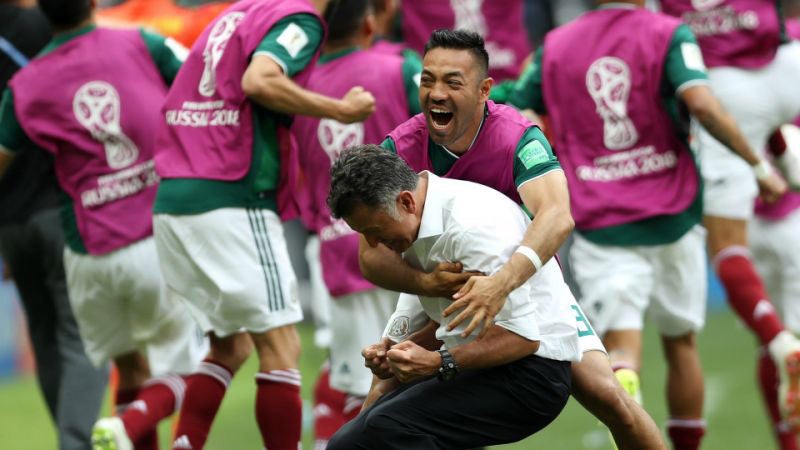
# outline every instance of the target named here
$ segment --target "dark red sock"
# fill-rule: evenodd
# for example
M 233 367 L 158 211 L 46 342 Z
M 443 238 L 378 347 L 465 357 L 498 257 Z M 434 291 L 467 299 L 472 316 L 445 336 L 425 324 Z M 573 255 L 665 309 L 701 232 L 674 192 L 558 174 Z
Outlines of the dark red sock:
M 125 413 L 127 409 L 137 398 L 140 392 L 139 388 L 135 389 L 117 390 L 115 397 L 115 414 L 121 418 Z M 134 442 L 136 450 L 158 450 L 159 446 L 157 429 L 153 428 L 148 433 L 138 436 L 137 440 L 131 439 Z M 126 431 L 130 438 L 130 432 L 126 426 Z
M 772 359 L 765 348 L 762 348 L 758 363 L 758 369 L 757 374 L 760 390 L 771 420 L 776 438 L 779 444 L 781 450 L 798 450 L 797 436 L 792 430 L 791 426 L 782 419 L 779 408 L 778 401 L 778 386 L 779 382 L 777 369 Z
M 776 157 L 779 157 L 785 153 L 787 146 L 780 128 L 779 128 L 769 137 L 768 144 L 768 152 Z
M 705 433 L 705 421 L 701 420 L 670 419 L 667 424 L 667 431 L 671 441 L 672 441 L 674 450 L 698 450 L 702 439 Z
M 719 253 L 715 258 L 717 273 L 726 291 L 729 303 L 738 315 L 757 336 L 762 345 L 766 345 L 779 333 L 785 329 L 775 310 L 767 297 L 763 283 L 756 271 L 749 257 L 749 251 L 742 247 L 731 247 Z
M 142 441 L 152 439 L 152 436 L 156 436 L 155 444 L 157 449 L 157 425 L 160 421 L 169 416 L 179 407 L 185 393 L 185 381 L 177 375 L 171 375 L 148 380 L 140 390 L 136 398 L 120 416 L 125 426 L 127 434 L 137 449 L 144 448 Z
M 329 440 L 345 422 L 343 414 L 346 394 L 330 387 L 329 382 L 329 369 L 326 365 L 322 370 L 315 386 L 314 397 L 314 407 L 313 411 L 314 419 L 314 431 L 315 441 L 321 445 Z
M 185 397 L 181 409 L 177 428 L 172 446 L 172 450 L 201 450 L 205 444 L 210 429 L 233 375 L 232 371 L 218 363 L 208 360 L 200 364 L 197 371 L 187 378 Z
M 272 450 L 296 450 L 301 439 L 302 425 L 302 401 L 300 395 L 300 372 L 296 369 L 284 369 L 265 372 L 260 372 L 256 375 L 257 391 L 255 408 L 257 421 L 265 448 Z

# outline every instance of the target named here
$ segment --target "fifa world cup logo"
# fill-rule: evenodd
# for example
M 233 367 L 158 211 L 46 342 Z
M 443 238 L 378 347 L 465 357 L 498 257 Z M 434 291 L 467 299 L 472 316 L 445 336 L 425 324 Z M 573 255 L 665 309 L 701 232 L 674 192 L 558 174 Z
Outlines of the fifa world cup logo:
M 454 29 L 463 29 L 473 31 L 482 36 L 486 36 L 488 29 L 486 22 L 481 10 L 483 0 L 450 0 L 451 7 L 455 16 L 455 20 Z
M 692 5 L 695 10 L 699 11 L 703 11 L 711 9 L 724 2 L 724 0 L 691 0 Z
M 364 140 L 364 127 L 363 123 L 344 124 L 330 119 L 322 119 L 319 124 L 317 132 L 319 142 L 323 149 L 331 160 L 331 164 L 335 163 L 342 151 L 347 148 L 354 146 L 363 144 Z
M 245 16 L 244 12 L 232 12 L 220 18 L 216 23 L 209 34 L 203 53 L 204 67 L 198 89 L 199 93 L 206 97 L 213 96 L 216 90 L 215 70 L 222 57 L 227 44 L 239 24 Z
M 76 118 L 81 125 L 88 129 L 92 137 L 103 144 L 108 165 L 113 169 L 122 169 L 134 163 L 139 158 L 139 149 L 122 131 L 120 123 L 120 97 L 113 85 L 103 81 L 90 81 L 80 87 L 74 95 L 73 104 L 73 111 Z
M 634 125 L 627 115 L 627 104 L 631 87 L 630 69 L 624 61 L 615 57 L 602 57 L 594 62 L 589 68 L 586 75 L 586 82 L 587 88 L 596 105 L 596 111 L 604 121 L 604 146 L 610 150 L 620 150 L 630 147 L 638 141 L 638 134 Z

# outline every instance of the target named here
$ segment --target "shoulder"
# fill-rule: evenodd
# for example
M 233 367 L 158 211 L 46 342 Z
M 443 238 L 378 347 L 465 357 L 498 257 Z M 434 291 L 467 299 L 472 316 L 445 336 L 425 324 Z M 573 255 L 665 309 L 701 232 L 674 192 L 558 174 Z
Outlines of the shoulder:
M 420 113 L 399 125 L 387 135 L 395 142 L 399 149 L 401 144 L 409 141 L 415 141 L 426 136 L 426 126 L 424 114 Z

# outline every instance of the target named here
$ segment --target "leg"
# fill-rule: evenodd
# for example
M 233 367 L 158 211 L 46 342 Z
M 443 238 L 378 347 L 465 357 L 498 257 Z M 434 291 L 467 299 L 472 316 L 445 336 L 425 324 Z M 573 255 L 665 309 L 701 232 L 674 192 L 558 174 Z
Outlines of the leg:
M 652 419 L 642 407 L 622 388 L 612 372 L 606 355 L 598 351 L 584 352 L 581 362 L 572 364 L 572 375 L 573 379 L 572 394 L 586 409 L 608 426 L 620 450 L 638 449 L 643 450 L 659 449 L 666 450 L 660 431 Z
M 251 333 L 259 358 L 259 373 L 255 376 L 258 385 L 256 403 L 256 417 L 265 448 L 278 450 L 296 450 L 301 439 L 302 427 L 302 401 L 300 397 L 300 374 L 297 368 L 300 350 L 300 340 L 294 325 L 287 325 L 262 333 Z
M 702 419 L 704 391 L 703 376 L 699 355 L 697 351 L 694 332 L 685 335 L 676 337 L 662 337 L 662 343 L 668 366 L 667 387 L 667 396 L 670 419 L 667 426 L 668 432 L 676 450 L 697 450 L 700 446 L 701 439 L 705 432 L 705 423 Z

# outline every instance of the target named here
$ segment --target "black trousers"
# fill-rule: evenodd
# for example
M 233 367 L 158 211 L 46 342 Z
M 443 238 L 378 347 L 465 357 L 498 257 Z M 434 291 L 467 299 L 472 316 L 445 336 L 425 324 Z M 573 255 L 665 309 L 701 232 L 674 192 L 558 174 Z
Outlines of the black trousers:
M 567 403 L 571 386 L 570 363 L 550 360 L 531 355 L 513 363 L 488 369 L 469 371 L 459 374 L 452 382 L 442 382 L 435 378 L 405 385 L 379 399 L 374 405 L 339 430 L 329 442 L 328 450 L 381 449 L 464 449 L 515 442 L 535 433 L 555 419 Z
M 0 229 L 0 252 L 8 265 L 18 289 L 26 315 L 37 367 L 37 378 L 50 414 L 58 430 L 59 450 L 91 450 L 91 428 L 98 415 L 109 374 L 106 368 L 95 368 L 86 356 L 68 297 L 63 264 L 64 243 L 58 207 L 37 212 L 23 225 L 7 226 Z

